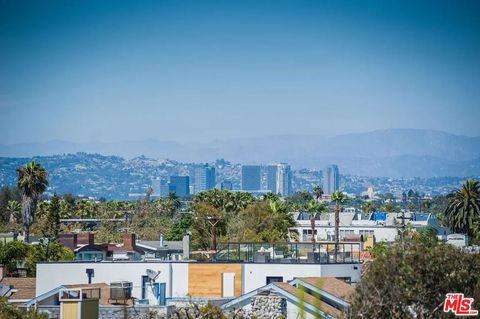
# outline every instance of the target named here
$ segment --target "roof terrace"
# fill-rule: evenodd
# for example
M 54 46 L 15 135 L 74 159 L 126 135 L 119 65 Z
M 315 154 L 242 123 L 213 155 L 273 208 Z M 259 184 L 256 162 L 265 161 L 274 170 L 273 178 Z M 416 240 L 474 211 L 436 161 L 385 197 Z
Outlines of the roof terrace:
M 360 263 L 360 243 L 339 243 L 337 252 L 335 249 L 335 243 L 330 242 L 302 243 L 279 242 L 275 243 L 241 242 L 233 243 L 219 243 L 217 246 L 217 252 L 214 261 L 219 262 L 267 263 L 276 263 L 297 264 L 301 263 L 318 264 L 345 263 Z

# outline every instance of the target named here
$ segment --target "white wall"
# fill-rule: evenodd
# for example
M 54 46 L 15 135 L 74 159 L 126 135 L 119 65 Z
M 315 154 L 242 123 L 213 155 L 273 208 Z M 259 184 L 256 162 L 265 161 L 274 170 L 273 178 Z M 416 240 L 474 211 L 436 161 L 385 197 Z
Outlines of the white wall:
M 362 264 L 321 264 L 321 277 L 350 277 L 352 282 L 359 282 L 361 278 L 361 274 Z
M 109 284 L 116 281 L 128 281 L 133 283 L 132 293 L 134 297 L 141 298 L 142 275 L 146 275 L 146 269 L 161 271 L 155 282 L 166 282 L 166 297 L 186 297 L 188 292 L 188 263 L 154 262 L 67 262 L 45 263 L 37 265 L 36 292 L 37 296 L 60 286 L 71 284 L 88 284 L 86 269 L 93 268 L 95 273 L 91 283 L 104 283 Z M 360 264 L 279 264 L 258 264 L 242 264 L 243 280 L 242 292 L 246 293 L 265 285 L 267 276 L 274 276 L 283 277 L 284 282 L 298 277 L 326 276 L 341 277 L 351 277 L 353 283 L 360 280 L 361 268 Z M 148 289 L 147 296 L 151 304 L 156 304 L 152 289 Z
M 292 301 L 287 300 L 287 318 L 298 318 L 313 319 L 316 317 L 315 316 L 306 311 L 303 312 L 303 316 L 301 316 L 301 314 L 302 310 L 298 306 L 291 302 Z
M 258 263 L 256 264 L 244 264 L 243 293 L 247 293 L 262 286 L 266 285 L 266 277 L 275 276 L 283 277 L 284 281 L 292 280 L 296 277 L 300 277 L 321 276 L 321 265 L 317 264 L 262 264 Z
M 188 293 L 188 282 L 189 278 L 188 273 L 188 263 L 170 263 L 172 271 L 172 280 L 173 280 L 171 293 L 168 292 L 168 286 L 167 289 L 167 296 L 178 297 L 186 297 Z
M 377 241 L 384 241 L 393 242 L 398 233 L 398 229 L 394 227 L 378 227 L 358 226 L 354 226 L 344 227 L 340 226 L 339 229 L 340 231 L 345 230 L 353 230 L 355 234 L 359 235 L 361 230 L 367 230 L 374 231 L 374 234 Z M 322 240 L 327 240 L 328 234 L 333 235 L 334 233 L 334 226 L 326 227 L 324 226 L 318 227 L 318 225 L 316 229 L 317 233 L 317 239 L 321 241 Z M 311 226 L 306 226 L 304 227 L 296 227 L 292 228 L 298 230 L 300 240 L 302 240 L 303 229 L 311 230 Z
M 44 293 L 62 285 L 75 284 L 88 284 L 88 278 L 85 269 L 90 268 L 94 269 L 94 276 L 91 283 L 105 283 L 109 284 L 116 281 L 128 281 L 133 283 L 132 295 L 137 298 L 141 298 L 142 275 L 146 275 L 146 270 L 149 269 L 160 272 L 159 276 L 156 278 L 156 282 L 166 282 L 166 297 L 175 296 L 185 297 L 188 291 L 188 264 L 143 262 L 136 263 L 124 262 L 99 262 L 85 263 L 70 262 L 66 263 L 57 263 L 37 264 L 36 291 L 36 295 Z M 152 290 L 149 288 L 147 292 L 147 297 L 153 305 L 156 303 Z M 174 268 L 172 272 L 170 269 L 170 265 Z

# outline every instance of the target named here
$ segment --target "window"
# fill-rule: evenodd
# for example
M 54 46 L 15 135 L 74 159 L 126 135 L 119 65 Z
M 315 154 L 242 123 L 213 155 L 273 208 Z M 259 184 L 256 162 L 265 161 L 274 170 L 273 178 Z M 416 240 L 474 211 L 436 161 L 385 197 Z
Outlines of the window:
M 363 237 L 367 237 L 369 235 L 374 235 L 374 230 L 361 230 L 360 229 L 359 234 L 365 236 Z
M 268 276 L 267 278 L 266 276 L 266 284 L 268 284 L 276 282 L 283 282 L 283 277 L 277 276 L 273 277 L 272 275 L 272 277 Z
M 343 238 L 348 235 L 354 234 L 354 230 L 340 230 L 339 233 L 339 237 L 342 238 Z
M 304 229 L 303 232 L 303 241 L 312 241 L 312 230 L 310 229 Z M 317 230 L 315 230 L 315 235 L 318 235 Z

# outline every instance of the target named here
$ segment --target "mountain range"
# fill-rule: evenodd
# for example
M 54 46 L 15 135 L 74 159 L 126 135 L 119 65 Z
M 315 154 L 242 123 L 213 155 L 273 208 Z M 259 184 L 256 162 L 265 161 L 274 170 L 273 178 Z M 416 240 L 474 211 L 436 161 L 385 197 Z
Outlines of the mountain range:
M 366 176 L 407 177 L 480 176 L 480 137 L 470 137 L 438 131 L 415 129 L 388 129 L 362 133 L 343 134 L 331 137 L 290 135 L 239 138 L 200 143 L 182 143 L 152 139 L 135 141 L 76 143 L 57 140 L 41 143 L 0 144 L 0 157 L 27 157 L 82 152 L 121 156 L 131 158 L 141 155 L 153 158 L 170 158 L 184 162 L 211 162 L 218 158 L 224 158 L 241 163 L 289 162 L 294 168 L 311 168 L 320 169 L 329 164 L 335 163 L 339 166 L 342 173 Z

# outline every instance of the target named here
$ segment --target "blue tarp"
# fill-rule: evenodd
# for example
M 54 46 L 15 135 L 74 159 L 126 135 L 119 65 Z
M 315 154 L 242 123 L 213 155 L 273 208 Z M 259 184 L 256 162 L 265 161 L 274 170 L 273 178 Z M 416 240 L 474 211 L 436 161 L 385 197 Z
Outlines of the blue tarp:
M 387 213 L 385 212 L 374 212 L 371 217 L 371 220 L 378 221 L 386 221 L 387 217 Z

